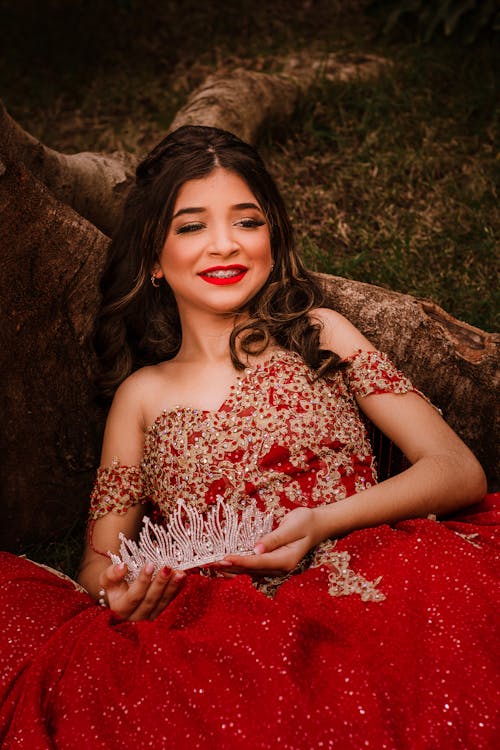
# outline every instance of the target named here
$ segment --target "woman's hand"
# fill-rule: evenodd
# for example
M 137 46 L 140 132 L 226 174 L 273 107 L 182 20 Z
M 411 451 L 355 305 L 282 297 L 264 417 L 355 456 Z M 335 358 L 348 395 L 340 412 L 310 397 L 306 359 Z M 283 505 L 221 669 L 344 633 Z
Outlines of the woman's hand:
M 262 537 L 256 545 L 254 550 L 256 554 L 249 556 L 228 555 L 223 561 L 212 566 L 229 577 L 241 573 L 247 573 L 254 577 L 285 575 L 294 569 L 311 549 L 324 539 L 321 533 L 321 527 L 314 509 L 308 508 L 296 508 L 288 513 L 283 519 L 278 528 Z
M 154 566 L 150 563 L 142 568 L 136 580 L 130 584 L 125 581 L 127 569 L 125 564 L 111 565 L 102 572 L 99 578 L 100 588 L 104 589 L 106 598 L 110 608 L 120 617 L 128 621 L 147 620 L 153 620 L 163 611 L 179 592 L 183 585 L 186 577 L 185 572 L 162 568 L 153 579 Z

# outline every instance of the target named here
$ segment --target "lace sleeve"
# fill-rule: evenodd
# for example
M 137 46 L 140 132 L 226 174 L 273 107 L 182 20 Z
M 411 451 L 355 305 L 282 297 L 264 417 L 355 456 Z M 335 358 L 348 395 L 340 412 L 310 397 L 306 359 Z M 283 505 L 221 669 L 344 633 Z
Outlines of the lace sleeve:
M 385 353 L 377 351 L 359 351 L 345 360 L 349 364 L 343 373 L 348 387 L 351 393 L 356 396 L 363 397 L 373 394 L 388 393 L 402 394 L 413 392 L 418 394 L 428 401 L 427 397 L 414 387 L 410 380 L 400 371 L 396 367 Z
M 118 461 L 114 461 L 111 466 L 98 468 L 96 479 L 90 499 L 89 520 L 95 520 L 111 511 L 123 515 L 128 509 L 137 504 L 148 500 L 144 487 L 143 471 L 141 466 L 121 466 Z

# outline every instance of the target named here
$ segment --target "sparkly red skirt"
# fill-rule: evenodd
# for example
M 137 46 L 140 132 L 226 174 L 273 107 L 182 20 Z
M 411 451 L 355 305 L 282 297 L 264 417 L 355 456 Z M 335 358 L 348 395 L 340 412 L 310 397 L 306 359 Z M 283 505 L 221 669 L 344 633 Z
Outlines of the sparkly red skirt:
M 356 595 L 332 597 L 328 592 L 327 571 L 319 567 L 291 577 L 271 599 L 255 589 L 248 576 L 225 579 L 190 575 L 182 592 L 155 622 L 123 623 L 66 580 L 26 560 L 7 554 L 0 554 L 0 740 L 4 749 L 86 748 L 90 750 L 124 748 L 248 750 L 372 749 L 377 750 L 492 750 L 498 746 L 500 692 L 498 669 L 499 558 L 496 542 L 498 494 L 451 521 L 416 520 L 354 532 L 339 542 L 336 549 L 349 551 L 351 568 L 370 580 L 383 576 L 378 586 L 386 599 L 366 602 Z

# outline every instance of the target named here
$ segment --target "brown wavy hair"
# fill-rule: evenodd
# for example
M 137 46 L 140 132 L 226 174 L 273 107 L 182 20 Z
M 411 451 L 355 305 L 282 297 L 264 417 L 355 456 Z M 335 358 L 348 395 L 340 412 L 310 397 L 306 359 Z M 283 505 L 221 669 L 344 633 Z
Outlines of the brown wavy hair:
M 171 222 L 178 193 L 185 181 L 207 177 L 217 166 L 232 171 L 246 182 L 264 213 L 268 222 L 274 267 L 264 285 L 246 306 L 249 318 L 234 327 L 229 342 L 232 361 L 236 369 L 244 369 L 237 350 L 247 354 L 260 354 L 272 340 L 282 347 L 299 353 L 310 367 L 320 375 L 342 366 L 337 355 L 319 347 L 320 326 L 310 321 L 308 312 L 323 304 L 323 294 L 313 275 L 305 268 L 294 247 L 292 227 L 281 195 L 255 149 L 227 131 L 205 126 L 184 126 L 166 136 L 137 167 L 135 184 L 126 201 L 121 222 L 111 243 L 101 283 L 102 302 L 94 333 L 94 346 L 100 363 L 97 384 L 103 397 L 111 397 L 118 386 L 127 376 L 140 367 L 155 364 L 175 356 L 181 345 L 181 326 L 174 295 L 163 278 L 158 289 L 151 284 L 152 270 L 162 251 Z

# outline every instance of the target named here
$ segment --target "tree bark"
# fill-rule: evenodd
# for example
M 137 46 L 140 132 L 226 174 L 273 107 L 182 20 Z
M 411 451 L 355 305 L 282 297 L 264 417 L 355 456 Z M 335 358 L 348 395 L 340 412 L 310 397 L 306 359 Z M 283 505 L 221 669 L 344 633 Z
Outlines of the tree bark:
M 169 128 L 169 133 L 183 125 L 203 125 L 221 128 L 231 132 L 250 143 L 255 143 L 264 124 L 270 121 L 281 122 L 291 117 L 300 91 L 299 83 L 290 76 L 266 74 L 242 69 L 238 69 L 231 73 L 209 76 L 202 86 L 193 92 L 184 107 L 180 109 Z
M 119 220 L 124 200 L 134 177 L 137 159 L 134 155 L 123 152 L 104 154 L 93 152 L 82 152 L 70 155 L 61 153 L 46 146 L 26 132 L 10 116 L 0 100 L 0 151 L 11 159 L 22 162 L 37 178 L 47 186 L 55 198 L 71 207 L 106 234 L 111 234 Z
M 2 416 L 0 451 L 2 466 L 1 496 L 2 516 L 0 548 L 17 551 L 27 543 L 60 535 L 84 515 L 98 459 L 103 416 L 94 403 L 91 372 L 93 364 L 91 352 L 87 342 L 99 301 L 98 284 L 108 241 L 98 230 L 67 206 L 58 202 L 25 168 L 0 158 L 0 297 L 3 324 L 0 328 L 0 364 L 1 372 L 0 405 Z
M 200 124 L 222 128 L 233 132 L 248 142 L 255 143 L 262 128 L 269 121 L 286 121 L 292 114 L 299 95 L 307 90 L 319 76 L 333 80 L 344 81 L 375 76 L 387 62 L 375 56 L 329 55 L 318 58 L 303 55 L 284 59 L 283 64 L 284 74 L 267 74 L 239 69 L 233 72 L 210 76 L 189 98 L 185 106 L 179 111 L 170 127 L 169 132 L 185 124 Z M 0 152 L 24 163 L 37 178 L 46 185 L 57 199 L 73 208 L 106 234 L 111 235 L 120 217 L 122 206 L 131 184 L 138 159 L 134 155 L 122 152 L 107 154 L 88 152 L 66 155 L 49 148 L 22 129 L 9 115 L 0 101 Z

